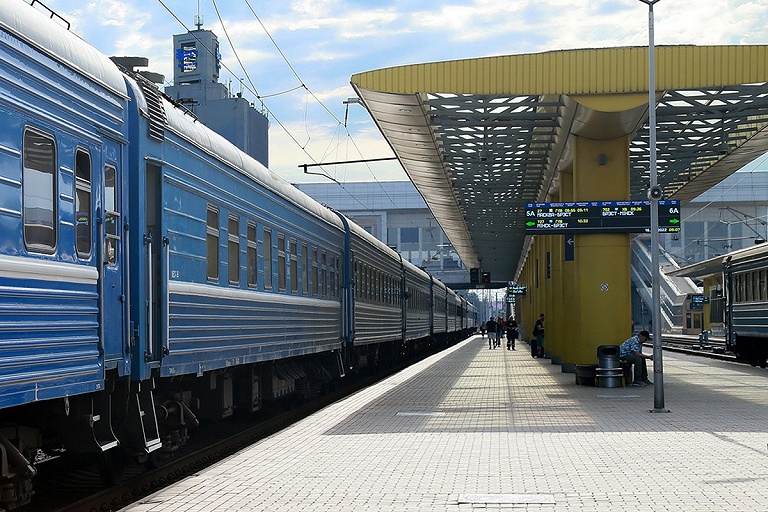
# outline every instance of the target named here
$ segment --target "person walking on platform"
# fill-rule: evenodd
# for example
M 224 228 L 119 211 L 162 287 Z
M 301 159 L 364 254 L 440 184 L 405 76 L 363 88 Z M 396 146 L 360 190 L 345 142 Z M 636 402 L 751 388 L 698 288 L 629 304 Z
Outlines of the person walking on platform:
M 495 341 L 496 325 L 496 321 L 492 315 L 486 323 L 486 329 L 488 333 L 489 349 L 495 348 Z
M 626 340 L 620 345 L 619 352 L 619 358 L 626 361 L 634 366 L 634 377 L 632 385 L 637 387 L 650 385 L 654 384 L 648 378 L 646 359 L 653 359 L 653 356 L 642 352 L 643 343 L 647 342 L 650 338 L 650 332 L 643 330 Z
M 505 329 L 503 317 L 499 315 L 496 320 L 496 339 L 495 346 L 501 348 L 501 339 L 503 335 Z
M 541 313 L 539 318 L 536 322 L 533 329 L 533 334 L 536 338 L 537 348 L 542 355 L 544 351 L 544 331 L 545 333 L 544 324 L 544 313 Z
M 506 323 L 507 349 L 510 350 L 515 350 L 515 340 L 519 337 L 518 326 L 515 320 L 510 316 Z

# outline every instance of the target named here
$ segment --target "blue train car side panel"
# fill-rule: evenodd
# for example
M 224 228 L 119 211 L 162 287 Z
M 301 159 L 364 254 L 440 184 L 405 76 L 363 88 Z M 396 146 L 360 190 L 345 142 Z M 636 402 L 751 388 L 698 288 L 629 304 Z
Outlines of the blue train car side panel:
M 99 353 L 98 300 L 95 269 L 69 264 L 6 256 L 0 257 L 0 376 L 0 407 L 5 407 L 103 389 L 104 363 Z

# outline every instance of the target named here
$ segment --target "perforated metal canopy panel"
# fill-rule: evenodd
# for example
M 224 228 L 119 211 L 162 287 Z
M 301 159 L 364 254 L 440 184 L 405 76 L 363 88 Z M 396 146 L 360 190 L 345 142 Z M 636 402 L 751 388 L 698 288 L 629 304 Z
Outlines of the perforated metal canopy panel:
M 559 171 L 572 163 L 571 135 L 601 140 L 630 136 L 630 199 L 646 199 L 650 180 L 649 161 L 647 48 L 613 48 L 499 57 L 403 66 L 353 75 L 351 83 L 466 266 L 491 272 L 494 281 L 514 280 L 521 267 L 530 241 L 524 227 L 525 203 L 559 199 Z M 657 47 L 657 179 L 667 198 L 689 201 L 768 150 L 768 46 L 736 46 L 714 47 Z

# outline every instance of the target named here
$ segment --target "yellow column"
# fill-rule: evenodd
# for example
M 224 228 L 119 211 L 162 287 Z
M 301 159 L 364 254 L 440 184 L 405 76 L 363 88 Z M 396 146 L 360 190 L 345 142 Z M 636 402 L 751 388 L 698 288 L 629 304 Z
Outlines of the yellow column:
M 580 328 L 575 343 L 574 364 L 596 364 L 596 347 L 608 344 L 619 344 L 626 339 L 631 321 L 630 248 L 628 234 L 622 233 L 604 234 L 576 234 L 575 239 L 575 257 L 574 302 L 578 305 L 575 322 Z M 629 140 L 627 136 L 611 140 L 593 140 L 574 136 L 573 201 L 612 201 L 629 199 Z
M 566 306 L 563 299 L 563 277 L 562 273 L 563 267 L 563 235 L 549 236 L 551 243 L 551 283 L 550 288 L 553 301 L 546 314 L 550 317 L 550 321 L 546 323 L 548 339 L 552 342 L 548 350 L 550 354 L 552 364 L 561 364 L 565 341 L 564 317 L 561 313 Z
M 563 332 L 562 337 L 562 371 L 566 373 L 574 373 L 577 356 L 577 349 L 580 338 L 580 330 L 579 315 L 580 305 L 576 297 L 575 274 L 575 261 L 565 261 L 565 254 L 563 254 L 562 270 L 561 274 L 562 284 L 562 306 L 558 314 L 562 317 Z M 569 202 L 573 201 L 573 174 L 572 165 L 560 172 L 560 201 Z M 563 237 L 563 249 L 565 253 L 566 237 L 575 243 L 575 236 Z

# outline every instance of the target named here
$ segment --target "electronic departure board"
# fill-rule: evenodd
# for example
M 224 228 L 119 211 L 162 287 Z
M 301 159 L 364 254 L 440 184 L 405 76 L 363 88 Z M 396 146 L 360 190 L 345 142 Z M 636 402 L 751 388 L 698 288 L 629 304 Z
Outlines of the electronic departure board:
M 690 298 L 691 302 L 690 309 L 703 309 L 703 304 L 709 304 L 710 300 L 709 301 L 709 296 L 705 295 L 691 295 Z
M 650 232 L 650 200 L 642 201 L 578 202 L 543 203 L 527 203 L 525 233 L 530 234 L 594 233 L 605 232 Z M 659 200 L 658 205 L 659 233 L 680 233 L 680 200 Z
M 526 284 L 514 283 L 508 286 L 507 293 L 509 295 L 526 295 Z

